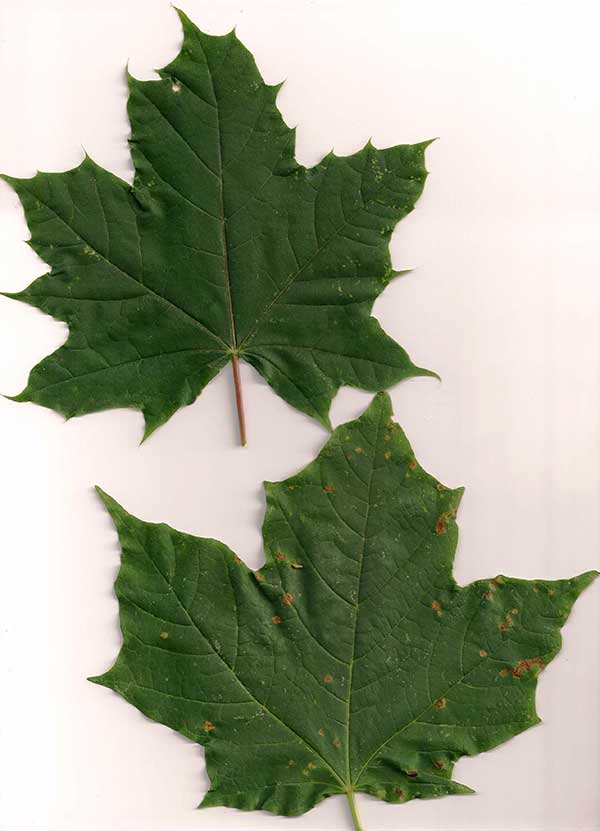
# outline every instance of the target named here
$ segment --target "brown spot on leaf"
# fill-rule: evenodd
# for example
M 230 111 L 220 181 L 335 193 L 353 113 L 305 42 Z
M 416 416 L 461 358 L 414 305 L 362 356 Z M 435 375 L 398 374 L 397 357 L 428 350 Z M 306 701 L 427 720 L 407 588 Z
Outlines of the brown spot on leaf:
M 334 485 L 330 484 L 328 484 L 324 486 L 324 491 L 329 494 L 334 493 L 335 491 Z
M 512 610 L 512 614 L 515 615 L 519 614 L 519 609 L 517 608 L 513 608 Z
M 385 442 L 389 442 L 391 439 L 391 435 L 388 433 L 387 432 L 384 436 L 384 440 Z
M 435 767 L 439 769 L 443 769 L 445 765 L 444 761 L 440 760 L 435 760 L 434 763 Z
M 441 609 L 441 605 L 439 601 L 437 600 L 433 600 L 431 606 L 432 610 L 436 611 Z
M 313 761 L 309 762 L 307 767 L 311 770 L 317 769 L 316 768 L 317 766 Z
M 340 738 L 335 737 L 333 740 L 333 745 L 335 749 L 339 749 L 341 747 L 341 743 L 339 739 Z
M 394 789 L 394 794 L 398 799 L 402 799 L 404 797 L 404 793 L 400 788 L 396 787 Z
M 286 555 L 281 551 L 277 551 L 275 554 L 276 559 L 279 561 L 283 561 L 286 559 Z
M 391 451 L 385 451 L 384 456 L 386 460 L 387 460 L 391 459 L 392 453 L 391 455 Z
M 360 454 L 364 451 L 363 450 L 362 447 L 356 447 L 355 449 L 355 453 Z
M 479 654 L 481 658 L 487 657 L 487 653 L 484 649 L 480 649 Z
M 435 702 L 435 707 L 438 709 L 442 709 L 446 707 L 446 699 L 442 697 Z
M 448 522 L 452 517 L 452 512 L 444 512 L 439 516 L 437 521 L 435 530 L 437 534 L 445 534 L 447 530 L 447 526 Z
M 410 771 L 406 771 L 406 775 L 410 777 L 414 777 L 418 776 L 418 771 L 414 770 L 408 770 Z
M 169 633 L 165 631 L 164 631 L 160 633 L 160 638 L 164 640 L 168 639 L 169 635 Z
M 417 466 L 417 463 L 415 459 L 413 457 L 409 462 L 409 466 L 410 470 L 415 470 Z
M 507 629 L 507 625 L 503 622 L 498 623 L 498 627 L 500 631 L 504 631 Z
M 291 606 L 293 605 L 293 597 L 290 593 L 286 592 L 282 597 L 282 602 L 284 605 Z
M 332 683 L 333 681 L 333 676 L 329 673 L 325 675 L 323 679 L 325 683 Z
M 499 675 L 503 677 L 505 677 L 509 675 L 511 671 L 512 670 L 506 669 L 508 668 L 504 668 L 499 671 Z
M 280 616 L 276 615 L 272 617 L 272 622 L 277 625 L 279 625 L 282 621 Z
M 262 573 L 260 571 L 254 573 L 255 578 L 258 582 L 262 582 L 264 581 L 264 577 Z
M 292 767 L 296 765 L 296 761 L 291 759 L 291 760 L 288 761 L 288 766 Z
M 445 486 L 443 484 L 439 483 L 436 486 L 438 491 L 443 491 L 445 490 Z
M 320 736 L 324 737 L 325 736 L 325 732 L 324 728 L 321 727 L 318 732 Z
M 209 721 L 205 721 L 204 724 L 204 728 L 205 732 L 209 733 L 215 729 L 215 724 Z
M 490 601 L 493 600 L 493 596 L 492 592 L 487 592 L 484 596 L 486 600 Z
M 554 589 L 550 589 L 549 588 L 548 593 L 550 596 L 554 596 L 555 595 L 555 591 Z
M 519 661 L 517 665 L 512 669 L 512 673 L 515 678 L 520 678 L 523 672 L 532 670 L 535 666 L 538 672 L 542 671 L 545 665 L 540 657 L 535 657 L 531 659 L 526 659 Z

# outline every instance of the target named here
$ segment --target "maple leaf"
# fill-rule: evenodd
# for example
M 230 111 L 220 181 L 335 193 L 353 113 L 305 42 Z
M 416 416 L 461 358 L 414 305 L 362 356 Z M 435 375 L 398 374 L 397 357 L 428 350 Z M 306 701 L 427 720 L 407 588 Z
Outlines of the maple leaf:
M 288 481 L 266 484 L 265 565 L 254 574 L 226 545 L 134 519 L 106 494 L 101 494 L 118 530 L 123 561 L 116 585 L 124 643 L 115 665 L 105 674 L 92 680 L 116 691 L 151 718 L 204 745 L 211 786 L 201 805 L 267 810 L 282 815 L 299 815 L 332 794 L 347 794 L 358 830 L 354 793 L 364 792 L 392 803 L 470 791 L 451 777 L 458 757 L 485 752 L 537 723 L 535 692 L 539 674 L 561 648 L 560 630 L 580 592 L 598 575 L 593 571 L 565 580 L 533 581 L 500 576 L 459 587 L 451 576 L 458 533 L 455 516 L 463 490 L 446 488 L 419 466 L 403 433 L 391 419 L 390 397 L 380 393 L 360 419 L 338 427 L 315 461 Z
M 184 34 L 182 52 L 150 82 L 129 77 L 130 146 L 136 174 L 132 188 L 87 157 L 78 167 L 63 173 L 39 173 L 29 180 L 3 176 L 20 197 L 31 233 L 30 245 L 52 269 L 20 293 L 9 294 L 67 323 L 71 332 L 64 345 L 33 368 L 26 388 L 14 399 L 35 402 L 69 417 L 113 407 L 134 407 L 144 412 L 146 437 L 180 408 L 193 402 L 208 382 L 232 361 L 242 444 L 246 441 L 238 361 L 250 363 L 284 400 L 330 427 L 328 409 L 339 386 L 350 385 L 375 391 L 412 376 L 434 374 L 415 366 L 402 348 L 384 332 L 370 313 L 374 300 L 398 273 L 392 269 L 388 246 L 395 224 L 412 210 L 425 182 L 424 152 L 429 142 L 378 149 L 369 142 L 360 152 L 342 158 L 331 153 L 309 170 L 294 160 L 295 131 L 285 124 L 275 104 L 279 87 L 264 84 L 252 56 L 233 33 L 219 37 L 204 34 L 180 11 Z

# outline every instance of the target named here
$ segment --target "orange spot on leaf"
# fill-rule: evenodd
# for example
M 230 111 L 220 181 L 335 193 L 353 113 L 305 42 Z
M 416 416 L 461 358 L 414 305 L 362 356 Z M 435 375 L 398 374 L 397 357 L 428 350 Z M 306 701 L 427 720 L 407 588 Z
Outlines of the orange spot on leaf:
M 333 681 L 333 676 L 329 673 L 325 675 L 323 680 L 324 680 L 325 683 L 332 683 Z
M 447 530 L 447 526 L 448 522 L 452 517 L 451 512 L 444 512 L 439 516 L 437 521 L 435 530 L 437 534 L 445 534 Z
M 293 596 L 289 593 L 286 592 L 282 597 L 282 602 L 284 605 L 291 606 L 293 605 Z
M 512 673 L 515 678 L 520 678 L 523 672 L 532 670 L 535 667 L 539 673 L 546 666 L 539 656 L 531 659 L 526 659 L 519 661 L 517 665 L 512 669 Z
M 282 622 L 280 616 L 276 615 L 272 617 L 272 622 L 277 625 L 278 625 Z
M 215 724 L 209 721 L 205 721 L 204 724 L 204 728 L 205 732 L 209 733 L 215 729 Z

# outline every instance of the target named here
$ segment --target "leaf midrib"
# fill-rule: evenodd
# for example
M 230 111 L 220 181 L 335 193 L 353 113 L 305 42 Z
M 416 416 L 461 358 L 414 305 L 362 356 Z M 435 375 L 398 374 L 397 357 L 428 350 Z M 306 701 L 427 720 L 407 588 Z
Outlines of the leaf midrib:
M 231 344 L 232 353 L 237 357 L 237 339 L 233 306 L 232 288 L 228 252 L 228 243 L 224 203 L 224 178 L 223 151 L 219 103 L 217 98 L 213 75 L 207 56 L 203 49 L 209 79 L 210 81 L 216 115 L 217 145 L 217 157 L 218 167 L 217 178 L 219 182 L 219 224 L 221 232 L 222 253 L 223 265 L 228 301 L 228 312 L 230 328 Z M 233 41 L 232 39 L 220 65 L 225 64 L 230 52 Z
M 352 709 L 351 711 L 353 676 L 356 648 L 356 642 L 360 609 L 360 595 L 367 547 L 368 529 L 371 507 L 371 496 L 373 480 L 376 468 L 375 466 L 384 412 L 382 411 L 379 416 L 372 460 L 372 464 L 367 489 L 365 520 L 362 535 L 363 541 L 361 553 L 355 609 L 352 648 L 349 669 L 348 695 L 346 713 L 346 767 L 347 787 L 352 788 L 350 752 L 350 728 Z

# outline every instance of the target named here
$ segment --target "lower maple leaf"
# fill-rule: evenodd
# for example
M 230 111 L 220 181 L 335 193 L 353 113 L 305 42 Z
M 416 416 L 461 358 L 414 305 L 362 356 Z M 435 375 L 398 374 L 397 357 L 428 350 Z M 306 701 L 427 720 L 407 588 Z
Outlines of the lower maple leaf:
M 266 483 L 267 505 L 264 529 L 266 564 L 253 573 L 226 545 L 134 519 L 106 494 L 100 493 L 118 529 L 123 561 L 116 585 L 124 643 L 114 667 L 92 681 L 113 689 L 147 715 L 205 746 L 211 787 L 201 805 L 267 810 L 285 816 L 302 814 L 330 795 L 347 794 L 356 830 L 360 828 L 354 794 L 361 791 L 392 803 L 471 792 L 451 777 L 459 757 L 487 751 L 539 722 L 534 697 L 539 674 L 561 649 L 560 630 L 579 594 L 598 574 L 592 571 L 567 580 L 531 581 L 500 576 L 459 587 L 451 574 L 458 533 L 455 517 L 463 490 L 447 488 L 419 467 L 405 435 L 392 420 L 389 396 L 380 393 L 360 419 L 338 427 L 315 461 L 283 483 Z

